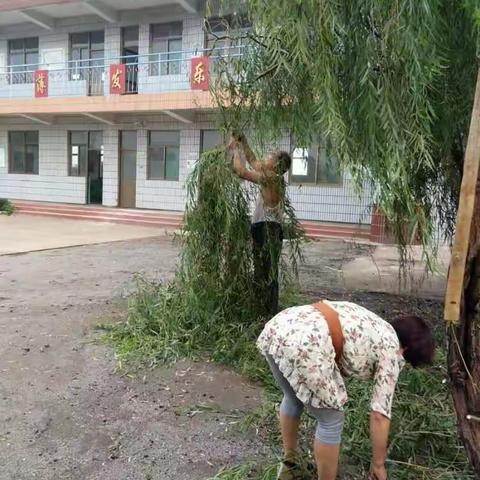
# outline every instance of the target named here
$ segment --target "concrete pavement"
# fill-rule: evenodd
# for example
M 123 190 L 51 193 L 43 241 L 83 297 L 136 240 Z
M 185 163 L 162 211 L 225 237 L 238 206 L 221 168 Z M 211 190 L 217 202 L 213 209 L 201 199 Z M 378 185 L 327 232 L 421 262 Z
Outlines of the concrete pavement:
M 374 292 L 382 292 L 396 294 L 413 294 L 425 297 L 442 298 L 445 292 L 448 269 L 450 258 L 450 248 L 441 246 L 436 257 L 435 271 L 432 273 L 427 270 L 425 259 L 422 254 L 422 249 L 417 246 L 412 247 L 409 253 L 409 260 L 405 271 L 400 271 L 400 257 L 396 247 L 389 245 L 376 246 L 369 255 L 362 255 L 342 265 L 342 274 L 344 282 L 346 288 L 354 290 L 366 290 Z
M 440 248 L 437 258 L 437 270 L 432 274 L 427 271 L 420 247 L 413 247 L 410 253 L 411 260 L 406 273 L 402 274 L 399 269 L 399 255 L 395 246 L 387 245 L 376 246 L 365 244 L 361 248 L 357 244 L 340 240 L 325 240 L 309 243 L 305 248 L 307 268 L 301 269 L 302 282 L 308 289 L 308 282 L 319 276 L 325 277 L 326 272 L 319 267 L 325 262 L 329 263 L 328 278 L 337 285 L 342 285 L 345 290 L 360 290 L 398 294 L 404 293 L 439 298 L 444 294 L 450 254 L 448 247 Z M 75 220 L 25 215 L 0 216 L 0 255 L 15 254 L 52 249 L 155 237 L 165 235 L 165 231 L 161 228 Z M 314 260 L 314 265 L 308 266 L 309 260 Z
M 75 220 L 51 218 L 26 215 L 22 214 L 9 216 L 0 215 L 0 255 L 21 253 L 51 249 L 135 239 L 152 237 L 164 235 L 165 231 L 159 228 Z

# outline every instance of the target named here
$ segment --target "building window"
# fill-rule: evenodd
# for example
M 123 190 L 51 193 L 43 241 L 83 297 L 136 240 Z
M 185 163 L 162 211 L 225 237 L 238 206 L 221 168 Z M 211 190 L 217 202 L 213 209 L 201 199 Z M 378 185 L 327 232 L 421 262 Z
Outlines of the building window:
M 248 31 L 251 27 L 251 23 L 246 15 L 230 15 L 222 17 L 216 17 L 210 18 L 205 21 L 206 42 L 206 48 L 210 50 L 215 48 L 219 52 L 216 54 L 220 55 L 228 53 L 227 50 L 231 50 L 231 53 L 240 52 L 241 47 L 247 43 L 246 38 L 232 38 L 227 34 L 231 31 L 233 31 L 237 34 Z
M 244 52 L 244 48 L 248 43 L 248 39 L 242 34 L 252 27 L 246 15 L 230 15 L 223 17 L 216 17 L 205 20 L 205 31 L 206 35 L 205 40 L 206 47 L 210 55 L 210 74 L 216 74 L 221 73 L 223 61 L 229 65 Z
M 330 140 L 322 140 L 320 144 L 309 148 L 299 147 L 294 147 L 292 151 L 292 164 L 290 174 L 290 181 L 293 183 L 308 184 L 341 185 L 343 180 L 339 162 L 332 150 L 332 146 Z
M 9 173 L 26 174 L 38 174 L 39 168 L 39 136 L 38 131 L 16 131 L 12 132 L 9 132 Z
M 122 51 L 122 56 L 127 57 L 134 57 L 131 59 L 127 58 L 125 63 L 138 63 L 139 47 L 139 26 L 129 26 L 127 27 L 123 27 L 121 31 Z
M 17 39 L 8 41 L 8 62 L 10 74 L 10 83 L 15 84 L 33 83 L 35 69 L 38 67 L 39 57 L 39 42 L 38 37 L 33 37 L 31 38 Z
M 179 157 L 180 135 L 180 131 L 150 131 L 148 141 L 148 179 L 170 180 L 177 181 L 179 178 Z
M 95 31 L 91 32 L 73 33 L 70 36 L 70 60 L 81 66 L 90 66 L 93 64 L 103 63 L 104 53 L 104 31 Z
M 70 35 L 70 59 L 71 63 L 70 76 L 71 80 L 88 80 L 88 95 L 103 95 L 104 54 L 104 31 L 94 31 L 90 32 L 74 33 Z
M 70 153 L 69 174 L 72 176 L 86 177 L 88 172 L 97 178 L 103 177 L 103 155 L 104 151 L 103 142 L 103 131 L 71 131 L 69 134 L 69 147 Z
M 226 140 L 223 134 L 218 130 L 201 130 L 200 145 L 200 153 L 207 151 L 226 144 Z
M 182 44 L 182 34 L 183 26 L 182 22 L 174 22 L 170 23 L 151 25 L 150 38 L 151 60 L 150 75 L 171 75 L 180 73 L 180 67 Z
M 126 64 L 126 93 L 138 93 L 138 66 L 139 44 L 139 26 L 129 26 L 127 27 L 123 27 L 121 33 L 122 46 L 121 51 L 122 58 L 121 60 L 123 64 Z
M 70 139 L 69 140 L 71 156 L 70 157 L 70 176 L 86 176 L 87 168 L 88 146 L 88 132 L 82 132 L 76 131 L 74 132 L 69 132 Z

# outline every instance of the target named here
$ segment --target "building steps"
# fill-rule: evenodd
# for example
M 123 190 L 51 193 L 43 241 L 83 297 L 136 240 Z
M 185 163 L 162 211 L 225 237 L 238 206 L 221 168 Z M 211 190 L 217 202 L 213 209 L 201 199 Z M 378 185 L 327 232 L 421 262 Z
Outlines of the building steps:
M 371 237 L 370 232 L 370 226 L 366 225 L 348 224 L 344 225 L 332 224 L 324 222 L 319 222 L 313 226 L 310 222 L 308 224 L 300 222 L 305 231 L 306 236 L 313 239 L 330 238 L 334 238 L 370 241 Z
M 107 207 L 98 207 L 92 206 L 42 203 L 38 203 L 14 201 L 17 213 L 24 214 L 35 215 L 59 218 L 126 224 L 176 230 L 181 227 L 183 216 L 182 212 L 172 212 L 145 210 L 127 209 L 123 209 Z
M 41 202 L 13 201 L 17 213 L 31 215 L 70 219 L 144 226 L 169 230 L 180 230 L 183 219 L 183 212 L 178 212 L 158 210 L 128 209 L 99 206 L 64 204 Z M 324 222 L 300 221 L 307 236 L 312 239 L 333 238 L 369 241 L 371 237 L 370 225 L 346 224 Z

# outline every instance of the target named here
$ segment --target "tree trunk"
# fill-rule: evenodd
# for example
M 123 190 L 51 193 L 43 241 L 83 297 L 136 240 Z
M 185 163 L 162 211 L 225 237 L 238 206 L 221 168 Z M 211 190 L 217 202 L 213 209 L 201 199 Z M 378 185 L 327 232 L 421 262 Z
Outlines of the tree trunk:
M 452 383 L 452 391 L 455 409 L 457 414 L 459 433 L 464 444 L 470 461 L 479 479 L 480 477 L 480 183 L 477 179 L 475 205 L 470 234 L 469 251 L 465 271 L 460 322 L 455 326 L 449 327 L 449 347 L 448 358 L 449 372 Z M 467 416 L 471 416 L 470 420 Z

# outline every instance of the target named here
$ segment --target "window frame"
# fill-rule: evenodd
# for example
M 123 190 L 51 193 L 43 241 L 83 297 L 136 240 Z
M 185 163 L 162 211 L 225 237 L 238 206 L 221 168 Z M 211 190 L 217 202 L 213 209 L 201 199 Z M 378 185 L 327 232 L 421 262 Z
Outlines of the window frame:
M 175 58 L 171 59 L 172 51 L 175 55 L 183 50 L 183 21 L 174 21 L 169 22 L 150 24 L 149 46 L 151 59 L 157 56 L 157 60 L 151 60 L 149 71 L 150 76 L 156 76 L 177 75 L 181 74 L 181 67 L 182 55 L 180 53 L 179 58 Z M 154 28 L 161 25 L 173 25 L 177 23 L 180 27 L 181 33 L 176 35 L 170 35 L 154 37 Z M 154 52 L 154 43 L 166 42 L 166 50 L 163 52 Z M 180 41 L 181 45 L 180 50 L 170 50 L 170 41 Z M 178 65 L 178 71 L 171 71 L 175 65 Z M 166 71 L 162 71 L 164 66 Z M 162 61 L 164 57 L 166 61 Z
M 134 25 L 121 26 L 121 47 L 122 51 L 125 49 L 133 46 L 139 48 L 139 24 L 132 24 Z M 134 40 L 125 38 L 129 35 L 126 34 L 133 31 L 135 33 L 134 38 Z
M 204 26 L 204 47 L 210 58 L 210 73 L 214 75 L 218 74 L 220 69 L 219 62 L 234 62 L 237 55 L 242 54 L 244 48 L 249 45 L 248 39 L 238 38 L 234 40 L 229 37 L 229 32 L 232 31 L 239 34 L 246 32 L 252 28 L 252 24 L 248 21 L 248 17 L 244 15 L 236 15 L 231 14 L 223 16 L 215 16 L 205 19 Z M 220 40 L 215 37 L 225 37 Z
M 98 52 L 102 51 L 105 52 L 105 30 L 91 30 L 90 31 L 78 32 L 73 32 L 69 34 L 69 61 L 72 62 L 76 61 L 79 62 L 96 60 L 96 58 L 92 56 L 92 52 Z M 86 47 L 75 47 L 71 38 L 76 35 L 83 35 L 87 35 L 87 40 Z M 92 45 L 98 45 L 101 43 L 92 43 L 92 35 L 102 33 L 103 35 L 102 49 L 98 48 L 92 48 Z M 73 59 L 73 53 L 76 49 L 80 49 L 80 53 L 85 48 L 88 50 L 88 58 L 82 58 L 81 54 L 78 59 Z
M 147 180 L 160 181 L 165 181 L 178 182 L 180 179 L 180 145 L 181 141 L 180 134 L 180 130 L 149 130 L 147 140 Z M 178 149 L 178 174 L 176 179 L 166 178 L 166 167 L 167 149 L 174 148 Z M 152 133 L 178 133 L 178 144 L 174 145 L 170 143 L 164 143 L 156 147 L 152 147 L 151 141 Z M 163 163 L 163 176 L 159 177 L 155 176 L 152 176 L 152 154 L 154 149 L 162 149 L 164 162 Z
M 68 156 L 68 176 L 72 177 L 83 178 L 88 178 L 89 158 L 89 151 L 94 149 L 91 146 L 91 133 L 101 133 L 102 137 L 102 141 L 99 149 L 101 158 L 100 163 L 100 177 L 103 177 L 104 151 L 104 137 L 103 139 L 104 131 L 102 130 L 69 130 L 67 134 L 68 134 Z M 85 174 L 80 174 L 80 168 L 78 170 L 78 174 L 72 174 L 72 160 L 74 155 L 72 150 L 73 146 L 83 146 L 86 148 L 85 169 Z M 86 134 L 86 143 L 82 144 L 77 142 L 72 142 L 72 133 L 82 133 Z M 79 162 L 78 165 L 80 166 L 80 149 L 78 155 Z
M 34 84 L 34 70 L 38 67 L 40 60 L 39 37 L 33 37 L 26 37 L 13 39 L 9 39 L 7 43 L 7 66 L 9 73 L 8 80 L 10 84 Z M 22 63 L 17 63 L 13 64 L 11 61 L 12 51 L 12 43 L 22 41 L 22 48 L 14 50 L 19 52 L 17 53 L 22 55 Z M 37 61 L 33 63 L 27 63 L 27 54 L 36 54 Z M 27 48 L 26 42 L 30 40 L 36 40 L 36 50 L 31 48 Z M 24 68 L 17 73 L 13 69 L 20 66 Z M 29 65 L 28 70 L 32 70 L 27 72 L 27 67 L 24 66 Z
M 290 151 L 292 158 L 292 164 L 288 176 L 290 185 L 302 185 L 315 186 L 329 188 L 335 188 L 342 187 L 344 183 L 344 172 L 337 161 L 339 170 L 338 173 L 338 181 L 334 182 L 319 179 L 320 166 L 323 156 L 328 160 L 331 148 L 327 146 L 328 141 L 323 138 L 317 143 L 312 146 L 296 146 L 294 141 L 292 139 Z M 314 176 L 314 180 L 300 180 L 301 175 L 295 175 L 292 173 L 294 160 L 293 151 L 298 148 L 306 149 L 309 151 L 315 150 Z
M 204 147 L 204 132 L 217 132 L 222 142 L 217 145 L 217 147 L 224 145 L 226 146 L 227 144 L 227 139 L 225 134 L 224 134 L 219 130 L 217 129 L 207 128 L 205 129 L 200 129 L 200 149 L 199 151 L 200 155 L 204 153 L 206 151 Z
M 39 175 L 39 158 L 40 148 L 39 139 L 40 135 L 38 130 L 9 130 L 8 133 L 8 174 L 25 175 Z M 23 145 L 22 143 L 24 159 L 23 160 L 24 167 L 26 166 L 26 155 L 28 148 L 26 147 L 35 145 L 37 153 L 36 166 L 36 171 L 29 172 L 25 171 L 26 167 L 23 171 L 14 171 L 13 168 L 14 160 L 13 156 L 14 152 L 12 140 L 12 134 L 23 134 Z M 32 133 L 36 134 L 37 144 L 27 143 L 27 134 L 32 134 Z
M 238 24 L 235 24 L 236 16 L 232 14 L 221 16 L 215 16 L 205 19 L 204 30 L 204 48 L 210 52 L 219 47 L 215 46 L 220 43 L 221 48 L 226 48 L 243 47 L 244 43 L 237 44 L 228 38 L 222 40 L 218 40 L 209 32 L 211 31 L 215 33 L 219 36 L 226 35 L 231 30 L 238 32 L 246 32 L 252 28 L 252 24 L 248 21 L 248 17 L 244 15 L 239 15 Z M 214 43 L 215 47 L 210 44 Z M 210 28 L 206 28 L 208 24 Z
M 314 158 L 314 165 L 313 180 L 309 180 L 308 169 L 308 164 L 307 167 L 307 175 L 294 175 L 293 172 L 294 163 L 296 158 L 294 155 L 296 149 L 308 150 L 306 151 L 312 150 L 311 148 L 294 146 L 291 149 L 291 153 L 292 163 L 291 167 L 289 171 L 289 182 L 292 184 L 298 184 L 317 185 L 318 157 L 319 153 L 318 151 L 318 147 L 316 148 L 317 152 Z M 299 177 L 305 177 L 303 180 Z
M 69 33 L 69 46 L 68 61 L 70 65 L 70 75 L 69 73 L 70 80 L 86 80 L 91 73 L 90 68 L 95 67 L 99 68 L 103 66 L 105 54 L 105 30 L 89 30 L 91 31 L 73 32 Z M 74 47 L 72 39 L 75 35 L 83 35 L 87 35 L 87 42 L 84 47 Z M 92 48 L 92 45 L 99 45 L 99 43 L 92 43 L 92 35 L 101 33 L 103 34 L 103 48 Z M 97 52 L 103 52 L 100 58 L 97 58 L 91 54 Z M 86 49 L 88 53 L 87 59 L 82 57 L 82 51 Z M 78 50 L 79 52 L 79 58 L 75 59 L 73 53 Z

